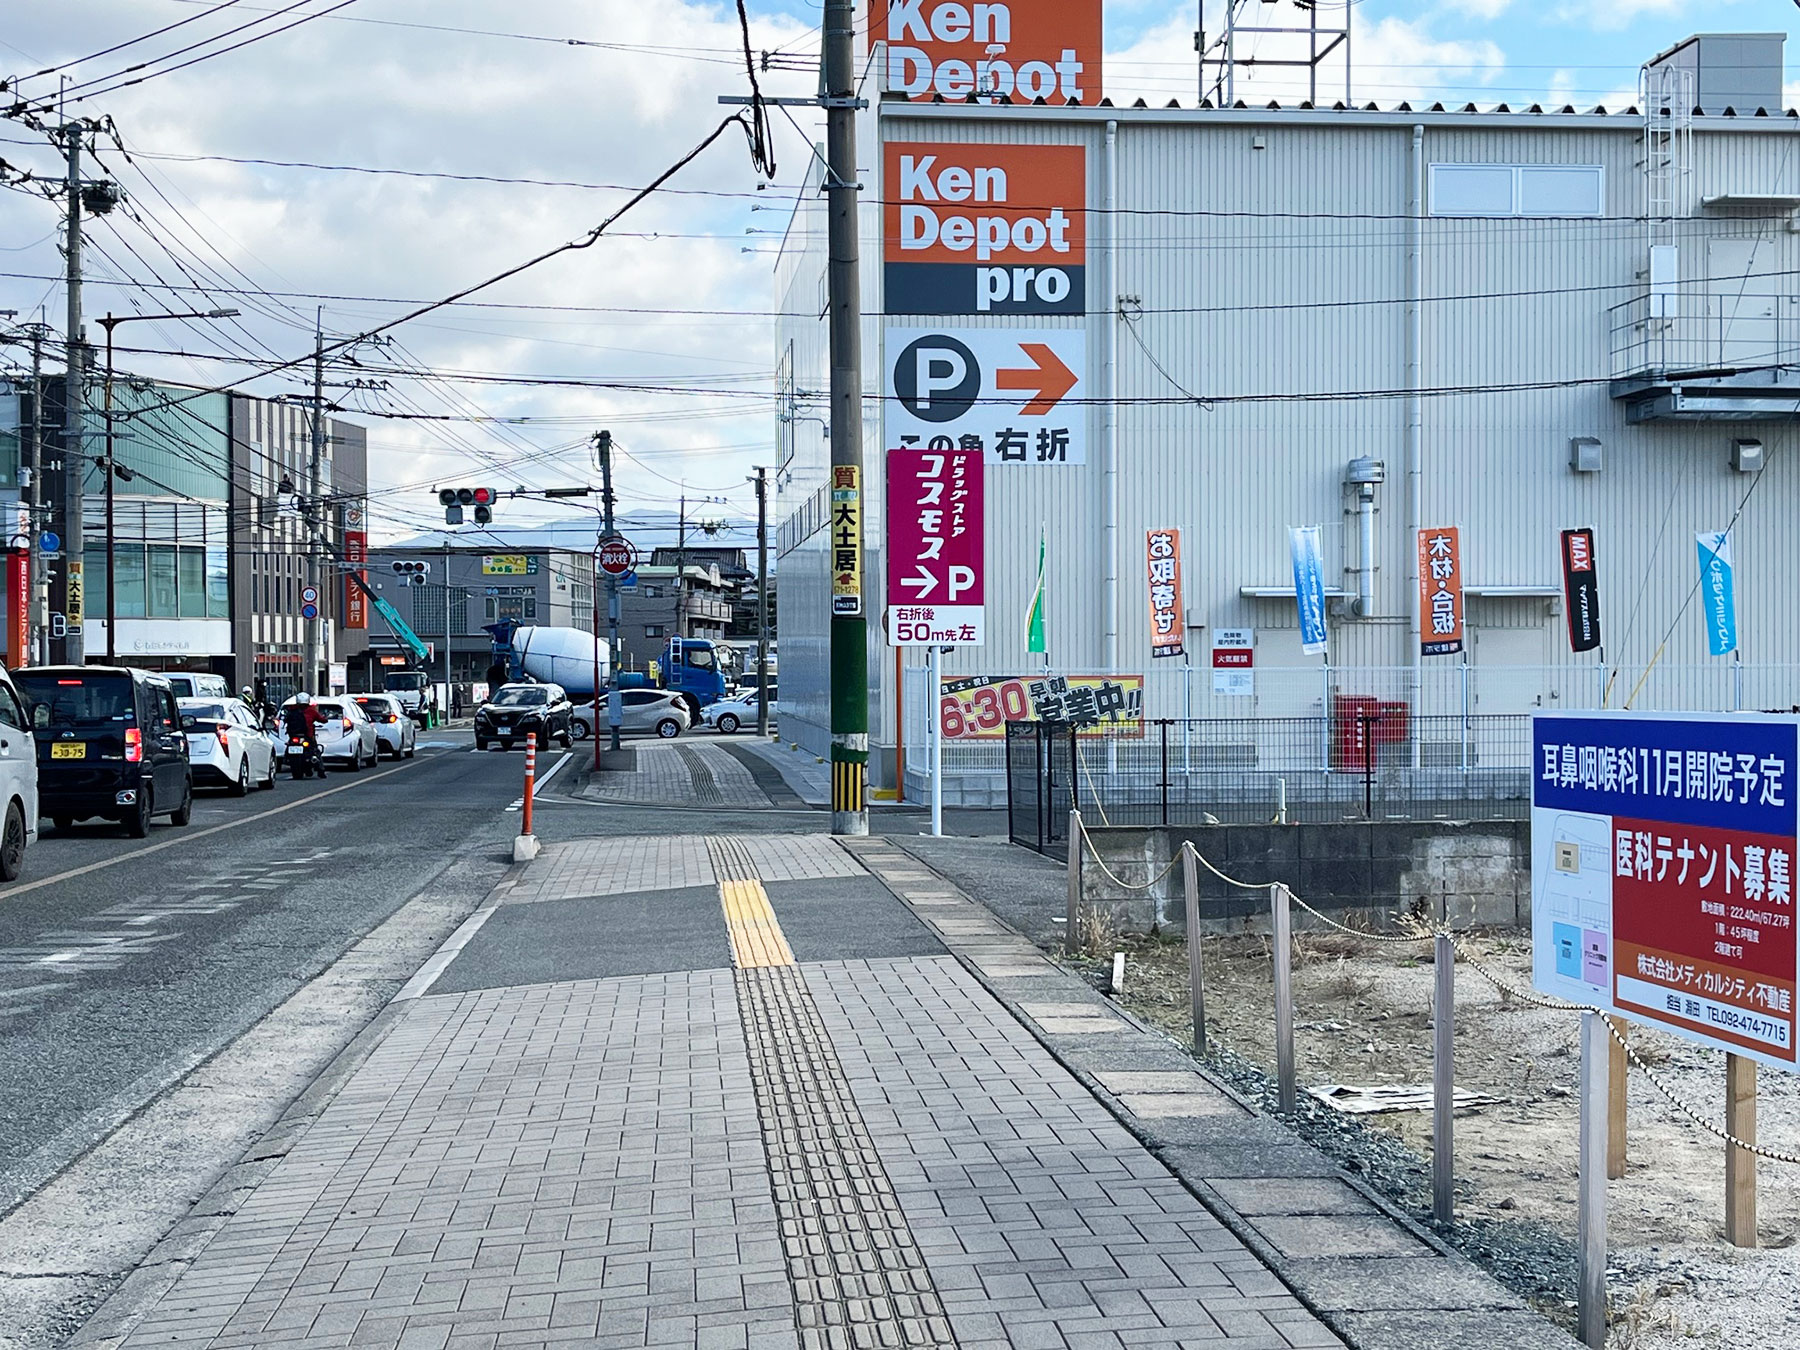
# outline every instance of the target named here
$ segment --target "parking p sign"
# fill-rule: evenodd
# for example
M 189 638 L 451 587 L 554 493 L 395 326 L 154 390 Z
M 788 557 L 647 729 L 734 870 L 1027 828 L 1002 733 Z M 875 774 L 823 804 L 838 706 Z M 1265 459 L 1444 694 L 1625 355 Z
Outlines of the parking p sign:
M 978 450 L 929 450 L 895 449 L 887 455 L 887 595 L 889 638 L 894 646 L 981 645 L 985 640 L 985 509 L 982 453 Z

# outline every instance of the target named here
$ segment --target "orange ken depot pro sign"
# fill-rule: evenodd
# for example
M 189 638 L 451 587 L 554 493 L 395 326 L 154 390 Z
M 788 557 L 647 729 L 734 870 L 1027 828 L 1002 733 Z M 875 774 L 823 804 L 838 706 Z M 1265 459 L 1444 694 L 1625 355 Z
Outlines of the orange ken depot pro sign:
M 886 43 L 887 90 L 918 101 L 940 96 L 953 102 L 981 92 L 1028 102 L 1041 98 L 1058 106 L 1072 100 L 1092 107 L 1101 97 L 1103 0 L 999 0 L 990 4 L 964 0 L 869 0 L 869 43 Z

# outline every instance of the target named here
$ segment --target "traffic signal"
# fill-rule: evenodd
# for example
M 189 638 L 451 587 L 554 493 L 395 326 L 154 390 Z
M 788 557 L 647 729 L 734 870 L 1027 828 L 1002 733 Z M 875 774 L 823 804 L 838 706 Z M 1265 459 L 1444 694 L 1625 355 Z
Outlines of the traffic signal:
M 487 487 L 442 488 L 438 494 L 440 502 L 446 509 L 446 523 L 451 524 L 463 524 L 463 507 L 473 507 L 473 518 L 476 524 L 488 524 L 493 520 L 492 507 L 497 497 L 495 490 Z
M 396 560 L 391 563 L 392 570 L 401 580 L 401 584 L 408 586 L 425 586 L 431 569 L 431 563 L 424 561 L 410 561 Z

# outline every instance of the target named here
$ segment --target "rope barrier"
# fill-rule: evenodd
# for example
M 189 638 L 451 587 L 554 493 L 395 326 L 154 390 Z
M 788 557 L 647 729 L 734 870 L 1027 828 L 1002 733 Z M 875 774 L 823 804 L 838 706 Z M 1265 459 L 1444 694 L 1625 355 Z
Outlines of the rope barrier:
M 1459 935 L 1448 927 L 1430 928 L 1414 934 L 1383 935 L 1353 928 L 1323 913 L 1289 889 L 1289 899 L 1308 914 L 1332 928 L 1362 940 L 1389 945 L 1407 945 L 1434 941 L 1440 935 L 1448 938 L 1457 956 L 1474 971 L 1509 998 L 1551 1011 L 1599 1014 L 1609 1033 L 1625 1052 L 1627 1062 L 1642 1074 L 1662 1098 L 1690 1122 L 1730 1146 L 1769 1161 L 1800 1165 L 1800 1155 L 1742 1140 L 1713 1122 L 1686 1101 L 1636 1052 L 1609 1013 L 1598 1006 L 1571 1002 L 1518 987 L 1497 973 L 1471 951 Z M 1083 822 L 1079 832 L 1104 875 L 1125 890 L 1140 891 L 1149 889 L 1171 873 L 1181 860 L 1179 851 L 1158 876 L 1142 885 L 1125 884 L 1110 871 Z M 1193 854 L 1203 867 L 1226 884 L 1245 890 L 1271 890 L 1280 883 L 1247 883 L 1228 876 L 1196 849 Z

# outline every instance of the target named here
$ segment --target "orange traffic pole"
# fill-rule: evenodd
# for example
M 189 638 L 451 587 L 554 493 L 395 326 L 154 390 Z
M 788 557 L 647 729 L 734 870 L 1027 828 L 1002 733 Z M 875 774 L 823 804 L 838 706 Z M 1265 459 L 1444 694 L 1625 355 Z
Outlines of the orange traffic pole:
M 532 825 L 535 783 L 536 737 L 534 732 L 527 735 L 525 765 L 524 795 L 522 807 L 522 825 L 521 834 L 528 836 L 533 833 Z

